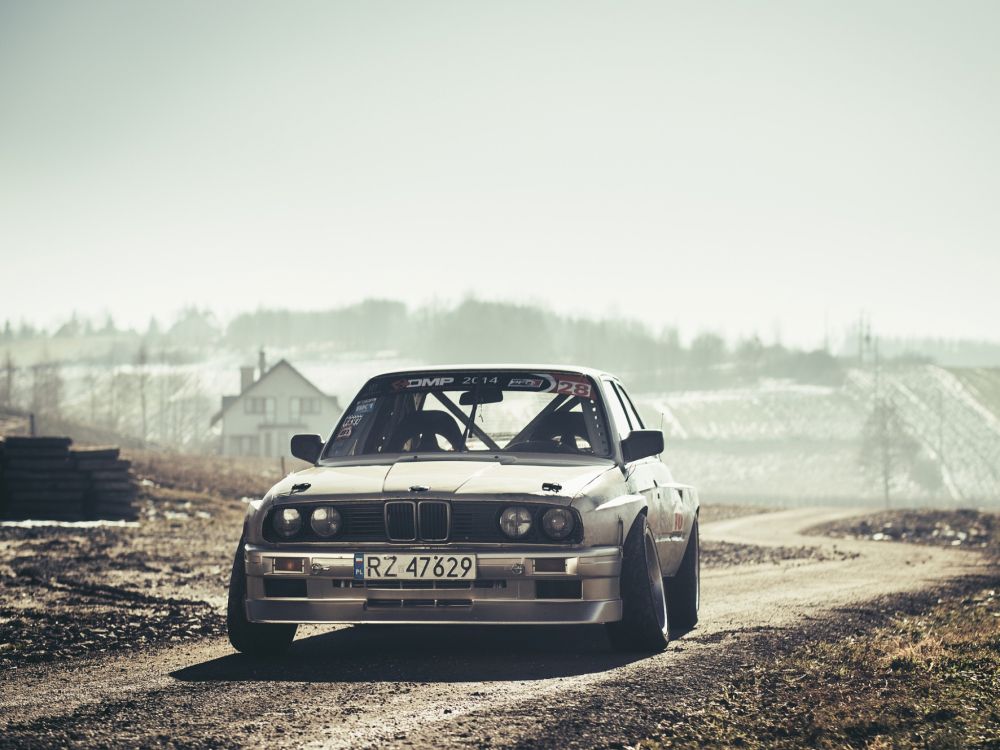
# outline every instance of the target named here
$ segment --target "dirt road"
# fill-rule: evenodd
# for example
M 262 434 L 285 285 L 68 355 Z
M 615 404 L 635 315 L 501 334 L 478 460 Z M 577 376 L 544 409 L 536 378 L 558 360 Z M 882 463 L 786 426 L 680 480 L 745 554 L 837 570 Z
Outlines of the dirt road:
M 44 665 L 26 666 L 4 676 L 0 689 L 0 747 L 62 744 L 309 747 L 418 746 L 605 746 L 646 736 L 661 707 L 721 681 L 740 664 L 741 648 L 762 631 L 793 633 L 798 626 L 884 594 L 915 590 L 941 580 L 974 572 L 982 565 L 975 553 L 886 542 L 862 542 L 803 536 L 802 529 L 851 514 L 844 510 L 801 509 L 736 518 L 704 525 L 703 539 L 766 546 L 818 546 L 821 555 L 781 562 L 717 568 L 704 572 L 701 624 L 655 657 L 627 658 L 610 652 L 599 628 L 563 629 L 365 627 L 302 631 L 291 652 L 281 660 L 258 663 L 234 654 L 223 639 Z

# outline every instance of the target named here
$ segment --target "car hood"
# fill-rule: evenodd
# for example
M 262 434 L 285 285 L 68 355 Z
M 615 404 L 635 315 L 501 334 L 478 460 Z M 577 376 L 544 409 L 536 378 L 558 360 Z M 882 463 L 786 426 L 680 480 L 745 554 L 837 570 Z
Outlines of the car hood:
M 425 461 L 403 461 L 385 465 L 328 466 L 315 467 L 290 475 L 276 485 L 272 492 L 277 495 L 288 493 L 294 484 L 309 483 L 309 489 L 295 494 L 296 499 L 312 496 L 363 496 L 408 493 L 413 485 L 427 487 L 427 495 L 435 497 L 477 495 L 537 495 L 546 499 L 573 498 L 598 477 L 613 468 L 613 464 L 547 464 L 467 460 L 429 460 Z M 541 490 L 543 483 L 561 485 L 557 492 Z

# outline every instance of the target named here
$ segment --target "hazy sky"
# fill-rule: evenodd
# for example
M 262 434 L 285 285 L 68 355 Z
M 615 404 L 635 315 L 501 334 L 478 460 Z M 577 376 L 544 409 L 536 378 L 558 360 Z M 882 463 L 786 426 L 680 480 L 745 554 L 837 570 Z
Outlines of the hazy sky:
M 489 298 L 544 302 L 559 310 L 595 315 L 611 311 L 690 331 L 708 327 L 733 336 L 755 329 L 800 344 L 820 341 L 826 318 L 835 330 L 866 308 L 882 332 L 1000 338 L 1000 2 L 839 1 L 835 2 L 363 2 L 0 2 L 0 318 L 39 320 L 109 310 L 124 322 L 141 323 L 194 302 L 226 314 L 260 305 L 321 309 L 377 295 L 411 302 L 454 301 L 471 292 Z

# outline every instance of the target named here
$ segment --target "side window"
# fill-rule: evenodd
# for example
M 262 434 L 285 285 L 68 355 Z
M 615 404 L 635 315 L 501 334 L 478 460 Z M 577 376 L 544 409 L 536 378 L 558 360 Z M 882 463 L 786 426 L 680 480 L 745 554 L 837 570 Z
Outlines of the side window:
M 623 439 L 629 435 L 632 429 L 621 399 L 615 390 L 613 384 L 608 381 L 602 381 L 604 397 L 604 400 L 611 419 L 614 423 L 619 434 L 619 438 Z
M 627 415 L 634 429 L 644 429 L 644 425 L 632 401 L 623 387 L 615 382 L 614 387 L 621 397 Z

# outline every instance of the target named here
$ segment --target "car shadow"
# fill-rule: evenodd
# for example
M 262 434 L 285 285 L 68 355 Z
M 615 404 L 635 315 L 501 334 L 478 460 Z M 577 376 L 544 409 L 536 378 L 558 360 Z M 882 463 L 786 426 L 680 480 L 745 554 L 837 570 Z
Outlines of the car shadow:
M 644 654 L 623 654 L 611 650 L 601 626 L 550 627 L 544 626 L 429 626 L 361 625 L 297 639 L 283 655 L 261 659 L 236 653 L 176 670 L 170 676 L 182 681 L 197 682 L 232 681 L 323 682 L 464 682 L 528 680 L 575 676 L 605 671 L 645 658 Z

